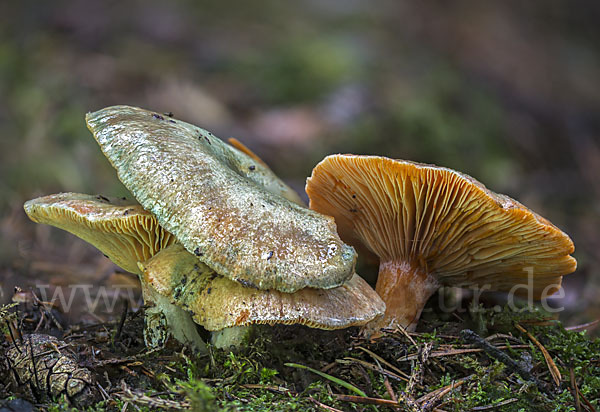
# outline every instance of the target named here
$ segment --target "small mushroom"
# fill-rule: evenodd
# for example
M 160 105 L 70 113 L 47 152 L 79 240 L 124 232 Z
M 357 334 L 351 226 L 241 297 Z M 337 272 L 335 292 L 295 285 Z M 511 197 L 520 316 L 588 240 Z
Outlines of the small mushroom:
M 162 249 L 176 242 L 175 238 L 159 225 L 155 217 L 134 202 L 122 199 L 74 193 L 61 193 L 29 200 L 23 206 L 29 218 L 35 222 L 51 225 L 69 232 L 92 244 L 113 262 L 125 270 L 138 275 L 142 281 L 142 292 L 145 303 L 154 306 L 146 310 L 146 326 L 144 332 L 145 343 L 150 347 L 159 347 L 164 344 L 169 332 L 182 343 L 189 343 L 201 350 L 205 345 L 198 333 L 188 313 L 147 287 L 144 282 L 137 263 L 147 261 Z
M 482 184 L 469 176 L 446 168 L 375 156 L 333 155 L 327 157 L 315 167 L 306 185 L 312 209 L 335 218 L 342 239 L 354 246 L 378 257 L 380 263 L 376 290 L 386 304 L 386 315 L 380 326 L 397 325 L 414 328 L 427 299 L 442 285 L 467 287 L 474 286 L 491 290 L 514 291 L 519 294 L 529 291 L 536 300 L 559 290 L 562 277 L 576 270 L 576 260 L 569 255 L 574 251 L 574 245 L 568 236 L 548 221 L 509 197 L 491 192 Z
M 240 344 L 239 340 L 245 335 L 249 325 L 258 324 L 299 324 L 320 329 L 330 330 L 362 325 L 384 314 L 385 306 L 377 294 L 361 277 L 356 274 L 341 286 L 327 290 L 306 288 L 291 294 L 272 290 L 261 290 L 247 287 L 217 274 L 207 266 L 200 262 L 180 245 L 176 244 L 161 251 L 146 263 L 140 265 L 145 283 L 161 295 L 169 298 L 170 302 L 189 311 L 193 317 L 194 321 L 213 333 L 213 343 L 221 347 Z
M 31 220 L 37 223 L 48 224 L 72 233 L 96 247 L 106 256 L 116 264 L 128 272 L 138 273 L 137 261 L 147 261 L 160 250 L 175 242 L 175 237 L 161 227 L 153 216 L 134 201 L 108 197 L 74 193 L 59 193 L 30 200 L 24 203 L 25 211 Z
M 188 251 L 194 254 L 219 274 L 261 289 L 274 289 L 289 293 L 308 287 L 329 288 L 339 286 L 352 277 L 356 258 L 355 250 L 342 242 L 337 233 L 333 219 L 307 209 L 282 197 L 290 188 L 282 187 L 272 172 L 254 158 L 226 144 L 209 132 L 182 121 L 168 121 L 152 112 L 128 106 L 114 106 L 86 115 L 88 127 L 117 172 L 119 178 L 144 208 L 156 216 L 161 226 L 174 235 Z

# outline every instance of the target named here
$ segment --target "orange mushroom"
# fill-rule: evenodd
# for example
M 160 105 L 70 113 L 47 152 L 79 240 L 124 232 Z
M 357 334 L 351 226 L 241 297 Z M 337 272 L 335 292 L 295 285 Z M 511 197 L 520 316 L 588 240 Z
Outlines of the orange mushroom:
M 471 177 L 447 168 L 375 156 L 333 155 L 327 157 L 315 167 L 306 185 L 311 209 L 335 218 L 341 238 L 358 249 L 380 260 L 376 290 L 386 304 L 386 314 L 379 326 L 399 325 L 413 329 L 426 302 L 440 285 L 484 288 L 492 290 L 521 292 L 528 289 L 534 298 L 546 297 L 559 289 L 562 277 L 576 270 L 576 260 L 569 255 L 574 251 L 574 245 L 568 236 L 548 221 L 507 196 L 494 193 Z

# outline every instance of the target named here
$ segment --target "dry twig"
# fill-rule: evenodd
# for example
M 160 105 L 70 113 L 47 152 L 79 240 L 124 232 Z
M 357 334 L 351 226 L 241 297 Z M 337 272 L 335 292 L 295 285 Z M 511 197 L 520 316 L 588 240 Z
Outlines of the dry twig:
M 422 386 L 426 362 L 428 361 L 433 345 L 433 343 L 429 342 L 419 347 L 419 352 L 417 360 L 413 363 L 411 372 L 411 376 L 409 380 L 408 384 L 406 388 L 406 392 L 412 396 L 415 390 L 417 385 Z
M 576 412 L 581 412 L 581 407 L 579 395 L 579 390 L 576 381 L 573 367 L 569 368 L 570 375 L 571 389 L 575 402 Z
M 169 409 L 182 410 L 190 408 L 190 403 L 186 401 L 177 401 L 150 397 L 140 392 L 131 390 L 123 380 L 121 387 L 121 393 L 116 394 L 124 401 L 129 402 L 133 403 L 133 402 L 148 406 L 152 408 Z
M 344 412 L 340 410 L 327 405 L 320 402 L 312 397 L 309 397 L 309 399 L 319 407 L 327 411 L 336 412 Z

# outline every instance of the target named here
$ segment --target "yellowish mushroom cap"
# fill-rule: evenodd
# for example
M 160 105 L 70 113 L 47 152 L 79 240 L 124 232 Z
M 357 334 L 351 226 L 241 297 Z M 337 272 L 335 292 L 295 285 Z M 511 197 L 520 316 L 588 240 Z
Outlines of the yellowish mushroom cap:
M 462 287 L 475 286 L 495 290 L 510 291 L 515 285 L 533 283 L 533 297 L 549 296 L 560 287 L 562 276 L 576 270 L 576 260 L 569 255 L 575 250 L 570 238 L 550 222 L 509 197 L 494 193 L 470 176 L 446 168 L 375 156 L 333 155 L 327 157 L 315 167 L 305 189 L 310 197 L 310 208 L 335 218 L 342 239 L 356 247 L 365 247 L 382 261 L 404 262 L 415 269 L 426 272 L 442 284 Z
M 148 260 L 160 250 L 175 242 L 175 238 L 168 232 L 158 225 L 157 219 L 134 201 L 115 198 L 74 193 L 60 193 L 29 200 L 23 206 L 29 218 L 35 222 L 51 225 L 69 232 L 92 244 L 97 248 L 113 262 L 128 272 L 135 273 L 140 272 L 136 262 Z
M 162 116 L 142 109 L 124 106 L 114 106 L 86 115 L 87 124 L 105 154 L 117 171 L 119 178 L 145 209 L 156 216 L 161 226 L 177 237 L 184 247 L 217 272 L 233 280 L 262 289 L 275 289 L 286 292 L 292 292 L 306 287 L 329 288 L 338 286 L 353 276 L 356 254 L 353 248 L 343 243 L 337 233 L 334 220 L 282 198 L 282 190 L 276 190 L 278 180 L 271 171 L 252 158 L 222 141 L 207 131 L 187 123 Z
M 210 331 L 215 331 L 230 327 L 254 324 L 300 324 L 322 329 L 336 329 L 365 324 L 383 314 L 385 306 L 373 289 L 356 274 L 341 286 L 327 290 L 306 288 L 291 294 L 272 290 L 262 290 L 245 287 L 224 277 L 218 275 L 179 245 L 174 245 L 158 253 L 149 261 L 140 265 L 145 283 L 162 295 L 170 297 L 172 302 L 190 312 L 196 322 Z

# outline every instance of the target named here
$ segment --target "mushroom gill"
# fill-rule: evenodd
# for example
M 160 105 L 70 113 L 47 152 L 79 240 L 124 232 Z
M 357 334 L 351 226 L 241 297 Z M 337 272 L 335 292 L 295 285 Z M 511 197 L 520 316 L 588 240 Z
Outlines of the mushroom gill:
M 153 216 L 134 201 L 123 199 L 74 193 L 60 193 L 29 200 L 24 205 L 24 209 L 31 220 L 37 223 L 49 224 L 69 232 L 92 244 L 116 264 L 131 273 L 138 273 L 137 261 L 147 261 L 160 250 L 176 242 L 175 237 L 161 227 Z

